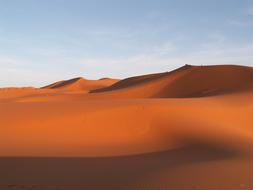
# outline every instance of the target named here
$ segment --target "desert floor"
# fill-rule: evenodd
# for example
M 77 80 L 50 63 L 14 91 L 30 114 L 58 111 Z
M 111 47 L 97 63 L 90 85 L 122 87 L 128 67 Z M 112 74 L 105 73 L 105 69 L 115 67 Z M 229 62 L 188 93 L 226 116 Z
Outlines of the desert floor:
M 253 68 L 240 66 L 191 66 L 187 65 L 172 72 L 139 76 L 122 80 L 111 79 L 107 78 L 94 81 L 78 78 L 58 82 L 42 88 L 8 88 L 0 89 L 0 190 L 16 190 L 20 189 L 35 190 L 99 190 L 103 189 L 107 190 L 188 190 L 192 189 L 215 190 L 223 190 L 253 189 Z

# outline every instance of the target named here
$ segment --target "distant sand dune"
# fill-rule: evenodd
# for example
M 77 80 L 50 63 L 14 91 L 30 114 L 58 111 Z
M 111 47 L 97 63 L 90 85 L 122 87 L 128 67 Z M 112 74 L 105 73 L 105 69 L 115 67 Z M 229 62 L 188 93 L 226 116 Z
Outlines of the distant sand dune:
M 113 84 L 119 80 L 107 78 L 105 78 L 98 80 L 89 80 L 79 77 L 80 78 L 69 79 L 71 80 L 60 81 L 49 85 L 41 88 L 44 89 L 55 89 L 69 91 L 88 91 L 92 90 L 109 86 Z
M 61 96 L 62 97 L 69 99 L 67 95 L 65 94 L 71 94 L 69 93 L 78 94 L 85 94 L 92 90 L 109 86 L 119 81 L 118 79 L 104 78 L 97 80 L 89 80 L 79 77 L 80 78 L 75 78 L 73 79 L 56 82 L 54 83 L 41 88 L 34 88 L 30 87 L 26 88 L 0 88 L 0 100 L 4 101 L 8 100 L 15 101 L 36 101 L 38 100 L 47 101 L 51 99 L 56 100 L 61 100 Z

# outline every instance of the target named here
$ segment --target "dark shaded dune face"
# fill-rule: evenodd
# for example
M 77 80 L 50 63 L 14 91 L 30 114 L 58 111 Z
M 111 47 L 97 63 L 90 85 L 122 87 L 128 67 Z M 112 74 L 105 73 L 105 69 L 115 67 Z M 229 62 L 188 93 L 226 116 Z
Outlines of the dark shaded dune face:
M 11 187 L 14 189 L 24 186 L 24 189 L 29 189 L 36 184 L 36 189 L 74 189 L 72 190 L 89 189 L 97 190 L 106 189 L 110 190 L 129 189 L 170 189 L 168 188 L 159 188 L 159 185 L 155 184 L 155 188 L 146 188 L 153 183 L 148 180 L 143 184 L 143 179 L 148 178 L 147 173 L 151 174 L 167 171 L 171 171 L 166 180 L 165 187 L 169 187 L 169 185 L 172 181 L 170 176 L 173 175 L 173 171 L 181 167 L 194 166 L 202 165 L 212 161 L 229 160 L 238 156 L 236 153 L 223 150 L 218 147 L 212 147 L 207 145 L 199 144 L 167 151 L 129 156 L 103 157 L 77 158 L 60 158 L 54 157 L 40 158 L 36 157 L 10 158 L 0 158 L 0 163 L 1 169 L 0 174 L 0 178 L 3 179 L 3 183 L 0 183 L 0 188 Z M 188 183 L 185 179 L 184 182 Z M 17 176 L 23 176 L 18 178 Z
M 230 65 L 208 66 L 195 66 L 185 65 L 185 66 L 171 72 L 162 73 L 142 76 L 130 78 L 123 80 L 109 87 L 104 88 L 92 91 L 92 93 L 105 93 L 112 96 L 117 97 L 142 98 L 184 98 L 201 97 L 226 94 L 243 91 L 253 88 L 253 69 L 249 67 Z
M 76 78 L 64 81 L 60 81 L 49 85 L 44 87 L 41 88 L 44 89 L 42 88 L 48 89 L 53 89 L 60 88 L 65 86 L 70 85 L 78 81 L 85 80 L 83 79 L 79 77 L 80 78 Z

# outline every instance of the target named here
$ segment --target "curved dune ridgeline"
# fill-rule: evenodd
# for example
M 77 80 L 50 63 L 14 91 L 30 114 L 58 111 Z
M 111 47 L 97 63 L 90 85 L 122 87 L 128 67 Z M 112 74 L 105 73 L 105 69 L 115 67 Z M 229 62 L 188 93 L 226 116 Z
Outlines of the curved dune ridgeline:
M 186 65 L 174 71 L 170 72 L 140 76 L 125 79 L 120 81 L 116 83 L 111 86 L 91 91 L 93 93 L 107 93 L 111 95 L 120 97 L 147 98 L 182 98 L 201 97 L 225 94 L 236 92 L 253 88 L 253 69 L 250 67 L 229 65 L 213 66 L 194 66 Z
M 66 91 L 88 91 L 92 90 L 109 86 L 113 84 L 118 81 L 117 79 L 103 78 L 105 79 L 95 80 L 88 80 L 81 77 L 80 77 L 72 79 L 61 81 L 54 83 L 44 87 L 41 88 L 44 89 L 54 89 Z

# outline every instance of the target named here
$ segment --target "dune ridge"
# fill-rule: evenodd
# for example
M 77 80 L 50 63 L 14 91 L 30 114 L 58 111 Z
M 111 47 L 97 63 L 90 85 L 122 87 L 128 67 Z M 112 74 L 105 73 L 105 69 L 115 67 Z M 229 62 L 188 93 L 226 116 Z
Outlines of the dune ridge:
M 94 80 L 88 80 L 81 77 L 77 77 L 79 78 L 75 78 L 68 80 L 60 81 L 41 88 L 42 89 L 54 89 L 66 91 L 88 91 L 92 90 L 109 86 L 113 84 L 118 81 L 117 79 L 103 78 L 104 79 Z
M 140 76 L 129 78 L 122 80 L 116 83 L 111 86 L 91 91 L 91 93 L 104 93 L 111 94 L 111 96 L 120 97 L 147 98 L 181 98 L 202 97 L 225 94 L 251 89 L 253 88 L 253 70 L 251 67 L 231 65 L 203 66 L 196 66 L 186 65 L 182 67 L 171 72 L 162 73 Z
M 62 96 L 66 97 L 65 93 L 71 93 L 82 94 L 87 93 L 91 90 L 102 88 L 109 86 L 119 81 L 118 79 L 104 78 L 97 80 L 91 80 L 85 79 L 81 77 L 77 77 L 79 78 L 75 78 L 68 80 L 59 81 L 49 85 L 40 88 L 32 87 L 23 87 L 19 88 L 13 87 L 4 88 L 0 88 L 0 100 L 3 99 L 6 101 L 6 99 L 16 101 L 20 99 L 24 99 L 26 100 L 33 99 L 37 97 L 42 97 L 42 99 L 52 96 L 53 97 L 57 97 Z

